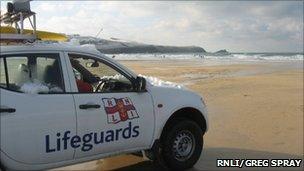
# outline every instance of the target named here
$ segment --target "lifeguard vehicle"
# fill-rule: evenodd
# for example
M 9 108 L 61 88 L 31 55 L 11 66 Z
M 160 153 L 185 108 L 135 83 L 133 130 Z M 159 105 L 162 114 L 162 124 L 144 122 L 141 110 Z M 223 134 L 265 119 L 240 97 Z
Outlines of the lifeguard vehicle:
M 0 162 L 2 170 L 41 170 L 65 166 L 103 158 L 110 156 L 141 151 L 147 157 L 160 163 L 165 167 L 175 170 L 183 170 L 192 167 L 200 157 L 203 146 L 203 135 L 207 132 L 208 123 L 206 106 L 201 96 L 189 90 L 158 81 L 157 84 L 146 77 L 139 76 L 124 66 L 94 49 L 67 45 L 60 43 L 40 42 L 36 39 L 42 39 L 34 24 L 32 30 L 24 31 L 23 22 L 31 17 L 35 19 L 35 15 L 27 6 L 28 1 L 10 3 L 8 13 L 1 16 L 1 22 L 16 25 L 14 34 L 1 30 L 0 80 L 0 122 L 1 129 L 0 140 L 1 158 Z M 44 40 L 64 39 L 64 35 L 42 32 L 46 34 Z

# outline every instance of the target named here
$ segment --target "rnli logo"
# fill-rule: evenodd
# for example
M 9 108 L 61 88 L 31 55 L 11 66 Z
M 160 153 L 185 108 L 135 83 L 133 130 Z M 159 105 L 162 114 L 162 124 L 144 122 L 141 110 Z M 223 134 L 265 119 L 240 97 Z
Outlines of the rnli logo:
M 118 98 L 120 99 L 112 98 L 104 98 L 102 99 L 104 106 L 105 111 L 107 115 L 107 119 L 108 123 L 115 124 L 120 122 L 137 118 L 139 118 L 139 116 L 130 98 L 126 97 L 124 98 Z

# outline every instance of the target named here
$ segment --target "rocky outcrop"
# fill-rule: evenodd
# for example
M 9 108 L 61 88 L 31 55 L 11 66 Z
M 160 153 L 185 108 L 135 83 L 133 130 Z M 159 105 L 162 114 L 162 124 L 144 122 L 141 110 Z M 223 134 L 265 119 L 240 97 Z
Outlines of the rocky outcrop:
M 232 54 L 225 49 L 221 50 L 218 51 L 213 53 L 215 55 L 221 55 L 219 56 L 228 55 Z

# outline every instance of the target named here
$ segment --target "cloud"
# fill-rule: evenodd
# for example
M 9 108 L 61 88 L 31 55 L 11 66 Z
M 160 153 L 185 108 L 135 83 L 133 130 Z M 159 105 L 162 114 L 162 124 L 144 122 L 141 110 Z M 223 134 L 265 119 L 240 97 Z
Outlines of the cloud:
M 101 37 L 106 38 L 115 37 L 127 40 L 149 43 L 171 45 L 196 45 L 201 46 L 210 51 L 214 51 L 220 49 L 225 48 L 231 51 L 303 51 L 303 3 L 298 1 L 292 1 L 288 2 L 280 1 L 220 1 L 215 2 L 207 1 L 178 1 L 168 2 L 158 1 L 156 2 L 148 1 L 56 1 L 32 1 L 32 10 L 38 13 L 38 28 L 57 32 L 72 33 L 95 36 L 98 31 L 103 28 Z M 1 10 L 3 5 L 1 0 Z

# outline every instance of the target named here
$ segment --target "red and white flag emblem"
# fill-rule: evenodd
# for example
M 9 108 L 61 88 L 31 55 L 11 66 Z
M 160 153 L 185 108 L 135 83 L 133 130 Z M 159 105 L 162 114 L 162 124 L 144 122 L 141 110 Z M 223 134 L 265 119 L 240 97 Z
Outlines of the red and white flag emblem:
M 108 123 L 112 123 L 115 124 L 119 122 L 128 120 L 130 119 L 139 118 L 139 116 L 130 98 L 126 97 L 124 98 L 118 98 L 120 99 L 112 98 L 102 98 L 102 99 L 107 116 L 108 122 Z

